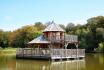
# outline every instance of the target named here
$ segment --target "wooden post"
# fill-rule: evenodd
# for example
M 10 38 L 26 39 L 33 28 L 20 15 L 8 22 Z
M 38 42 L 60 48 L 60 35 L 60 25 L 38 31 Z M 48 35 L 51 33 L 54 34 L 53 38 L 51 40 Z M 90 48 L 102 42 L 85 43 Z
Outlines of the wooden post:
M 32 47 L 31 49 L 31 58 L 32 56 Z
M 51 59 L 51 53 L 52 55 L 51 48 L 51 44 L 48 45 L 49 49 L 49 53 L 50 57 L 49 62 Z
M 39 44 L 38 45 L 38 52 L 37 50 L 38 55 L 40 55 L 39 52 L 40 51 Z
M 67 49 L 68 43 L 66 43 L 65 46 L 65 52 L 66 50 L 65 55 L 67 58 Z
M 50 51 L 50 56 L 52 60 L 52 44 L 50 43 L 49 47 Z
M 78 48 L 78 44 L 74 44 L 76 45 L 76 57 L 78 60 L 78 51 L 79 53 Z
M 22 47 L 23 54 L 23 58 L 24 56 L 24 49 Z

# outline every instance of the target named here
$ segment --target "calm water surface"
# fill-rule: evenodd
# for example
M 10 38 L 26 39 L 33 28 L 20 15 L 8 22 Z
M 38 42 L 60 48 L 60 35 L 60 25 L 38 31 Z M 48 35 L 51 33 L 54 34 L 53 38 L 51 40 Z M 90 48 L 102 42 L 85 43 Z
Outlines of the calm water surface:
M 80 60 L 76 60 L 62 61 L 53 62 L 55 61 L 52 62 L 48 61 L 43 61 L 29 60 L 24 60 L 16 59 L 15 56 L 12 56 L 0 55 L 0 70 L 104 70 L 104 54 L 87 54 L 85 59 Z

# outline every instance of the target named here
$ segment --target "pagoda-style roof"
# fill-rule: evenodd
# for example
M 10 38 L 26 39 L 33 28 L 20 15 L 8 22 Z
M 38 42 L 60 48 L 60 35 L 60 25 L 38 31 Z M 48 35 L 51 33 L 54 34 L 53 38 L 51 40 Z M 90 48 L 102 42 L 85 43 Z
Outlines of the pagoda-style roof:
M 51 42 L 47 41 L 43 35 L 42 35 L 38 37 L 29 42 L 28 44 L 35 44 L 33 43 L 40 44 L 40 43 L 44 44 L 46 43 L 46 44 Z
M 53 22 L 51 22 L 51 24 L 44 29 L 43 32 L 45 32 L 56 31 L 65 32 L 60 26 Z

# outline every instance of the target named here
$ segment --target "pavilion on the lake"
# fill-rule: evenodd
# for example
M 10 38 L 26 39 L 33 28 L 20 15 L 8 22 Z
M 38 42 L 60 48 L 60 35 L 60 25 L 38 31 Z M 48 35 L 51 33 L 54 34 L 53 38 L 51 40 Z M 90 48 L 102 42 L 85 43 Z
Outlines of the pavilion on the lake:
M 27 43 L 28 45 L 28 47 L 26 48 L 18 48 L 17 50 L 16 57 L 18 58 L 22 58 L 37 59 L 51 59 L 49 60 L 54 59 L 70 59 L 77 58 L 81 58 L 85 57 L 85 50 L 83 49 L 78 49 L 78 36 L 76 35 L 67 35 L 65 32 L 60 26 L 53 22 L 51 22 L 51 24 L 46 27 L 43 31 L 43 34 L 40 36 Z

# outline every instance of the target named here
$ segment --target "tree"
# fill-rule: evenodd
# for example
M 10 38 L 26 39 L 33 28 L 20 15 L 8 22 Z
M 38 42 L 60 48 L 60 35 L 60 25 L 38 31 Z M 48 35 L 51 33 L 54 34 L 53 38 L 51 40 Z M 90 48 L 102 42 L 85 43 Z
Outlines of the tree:
M 70 33 L 69 34 L 71 33 L 71 35 L 73 31 L 75 26 L 73 23 L 68 23 L 66 27 L 66 33 Z
M 44 29 L 45 27 L 45 25 L 40 22 L 36 22 L 34 26 L 36 28 L 37 28 L 38 31 L 40 31 Z
M 104 17 L 102 16 L 96 16 L 98 17 L 93 17 L 87 20 L 87 22 L 86 27 L 91 31 L 89 32 L 90 34 L 90 38 L 87 40 L 89 47 L 87 47 L 93 50 L 96 48 L 98 48 L 99 44 L 99 43 L 104 42 L 103 34 L 104 32 L 103 33 L 104 23 Z M 86 36 L 89 36 L 89 33 L 88 35 Z M 87 39 L 87 38 L 86 37 L 86 39 Z
M 3 35 L 3 48 L 5 48 L 10 47 L 9 43 L 10 39 L 10 32 L 4 32 Z
M 5 48 L 9 46 L 9 34 L 10 32 L 5 31 L 5 32 L 1 30 L 0 31 L 0 47 Z
M 26 26 L 22 27 L 22 28 L 17 30 L 13 32 L 12 31 L 11 38 L 11 45 L 15 47 L 23 47 L 23 48 L 27 46 L 27 43 L 33 39 L 34 38 L 35 38 L 41 34 L 41 32 L 37 30 L 37 28 L 33 26 Z
M 65 30 L 65 26 L 63 24 L 59 24 L 60 27 L 64 30 Z
M 96 31 L 96 36 L 99 43 L 102 42 L 104 42 L 104 28 L 97 28 Z
M 4 31 L 0 30 L 0 47 L 2 47 L 3 43 L 3 32 Z

